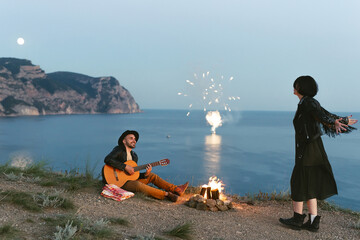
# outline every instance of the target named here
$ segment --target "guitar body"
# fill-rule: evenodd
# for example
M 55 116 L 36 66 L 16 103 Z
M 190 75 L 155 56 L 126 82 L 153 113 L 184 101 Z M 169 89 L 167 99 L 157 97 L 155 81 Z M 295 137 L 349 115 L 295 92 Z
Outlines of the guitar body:
M 146 167 L 150 164 L 146 164 L 144 165 L 138 166 L 136 162 L 132 160 L 127 161 L 123 163 L 134 168 L 134 174 L 130 175 L 124 171 L 119 170 L 108 165 L 105 165 L 103 169 L 104 178 L 108 184 L 114 184 L 118 186 L 118 187 L 122 187 L 126 182 L 130 180 L 134 181 L 138 179 L 140 175 L 140 170 L 146 169 Z M 165 166 L 169 164 L 171 160 L 167 159 L 163 159 L 161 160 L 156 162 L 150 163 L 151 167 L 160 166 Z
M 133 176 L 128 174 L 124 171 L 122 171 L 112 167 L 108 165 L 105 165 L 103 170 L 105 179 L 108 184 L 114 184 L 118 186 L 118 187 L 122 187 L 126 182 L 130 180 L 134 181 L 138 179 L 140 175 L 140 172 L 138 171 L 134 172 Z M 129 160 L 124 163 L 127 165 L 129 165 L 135 168 L 137 165 L 137 163 L 135 161 Z

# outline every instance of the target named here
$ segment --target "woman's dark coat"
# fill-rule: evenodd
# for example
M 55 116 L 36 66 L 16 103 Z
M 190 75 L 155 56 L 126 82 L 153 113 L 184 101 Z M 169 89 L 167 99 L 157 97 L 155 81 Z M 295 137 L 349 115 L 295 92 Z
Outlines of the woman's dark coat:
M 300 101 L 293 122 L 295 130 L 295 141 L 296 145 L 295 164 L 291 179 L 291 196 L 294 201 L 306 201 L 313 198 L 321 200 L 337 194 L 337 189 L 335 179 L 320 136 L 324 133 L 334 137 L 336 133 L 334 125 L 336 119 L 342 118 L 334 114 L 330 113 L 320 106 L 319 102 L 312 97 L 304 96 Z M 340 122 L 347 124 L 349 119 L 345 116 Z M 348 126 L 346 133 L 351 132 L 354 128 Z

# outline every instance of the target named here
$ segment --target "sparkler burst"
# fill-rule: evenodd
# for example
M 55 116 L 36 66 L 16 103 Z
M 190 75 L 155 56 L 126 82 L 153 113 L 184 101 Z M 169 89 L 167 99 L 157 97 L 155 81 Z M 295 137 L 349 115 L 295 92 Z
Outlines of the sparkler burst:
M 205 118 L 210 126 L 211 124 L 211 129 L 212 133 L 215 133 L 216 128 L 222 125 L 223 121 L 221 115 L 219 111 L 223 110 L 224 111 L 231 112 L 232 110 L 230 106 L 232 102 L 240 100 L 240 96 L 229 96 L 224 93 L 224 86 L 234 81 L 234 77 L 225 78 L 224 76 L 220 76 L 220 78 L 216 78 L 211 75 L 209 71 L 198 75 L 199 74 L 194 73 L 194 80 L 185 80 L 187 88 L 187 92 L 179 92 L 178 95 L 181 96 L 186 97 L 190 96 L 189 100 L 192 100 L 188 106 L 187 118 L 189 117 L 191 112 L 190 111 L 193 107 L 193 105 L 200 103 L 204 113 L 207 113 Z
M 208 123 L 212 126 L 211 128 L 211 132 L 215 134 L 216 132 L 216 128 L 220 126 L 222 126 L 222 121 L 221 116 L 219 112 L 220 111 L 209 111 L 206 115 L 206 119 Z

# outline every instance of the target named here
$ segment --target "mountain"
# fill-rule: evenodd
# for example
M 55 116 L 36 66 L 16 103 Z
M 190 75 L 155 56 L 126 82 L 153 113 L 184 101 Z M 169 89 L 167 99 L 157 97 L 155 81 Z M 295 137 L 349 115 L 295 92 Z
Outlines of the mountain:
M 87 114 L 110 113 L 131 113 L 140 112 L 140 108 L 128 90 L 119 84 L 119 81 L 113 77 L 92 77 L 78 73 L 66 72 L 56 72 L 47 74 L 38 66 L 32 64 L 30 60 L 11 58 L 0 58 L 0 116 L 46 115 L 51 114 Z

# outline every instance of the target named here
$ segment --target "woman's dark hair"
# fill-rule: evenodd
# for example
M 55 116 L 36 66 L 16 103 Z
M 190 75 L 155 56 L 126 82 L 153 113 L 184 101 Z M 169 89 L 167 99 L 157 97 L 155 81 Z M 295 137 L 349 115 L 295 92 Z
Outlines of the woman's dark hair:
M 308 96 L 313 97 L 317 94 L 318 90 L 318 86 L 315 80 L 310 76 L 299 76 L 294 82 L 293 86 L 298 92 L 299 93 L 304 96 Z

